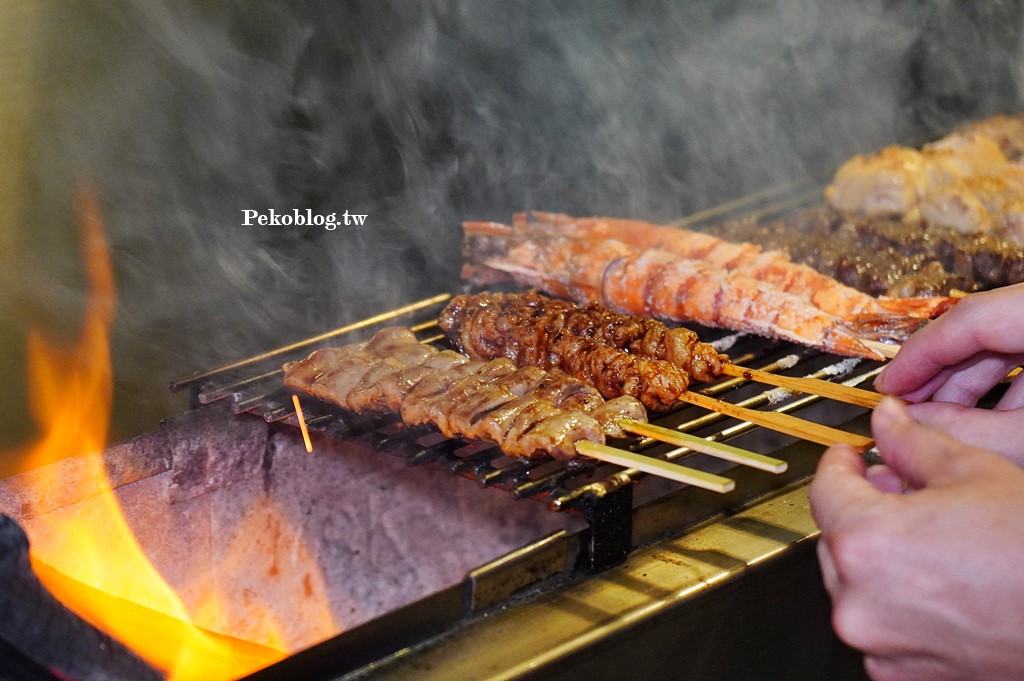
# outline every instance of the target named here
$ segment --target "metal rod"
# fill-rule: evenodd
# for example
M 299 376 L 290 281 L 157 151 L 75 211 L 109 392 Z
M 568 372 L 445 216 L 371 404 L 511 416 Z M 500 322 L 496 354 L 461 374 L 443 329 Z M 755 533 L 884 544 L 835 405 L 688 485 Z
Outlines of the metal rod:
M 438 304 L 451 298 L 451 293 L 444 293 L 386 312 L 376 315 L 319 335 L 214 369 L 203 372 L 170 384 L 170 389 L 176 392 L 221 373 L 268 359 L 341 335 Z

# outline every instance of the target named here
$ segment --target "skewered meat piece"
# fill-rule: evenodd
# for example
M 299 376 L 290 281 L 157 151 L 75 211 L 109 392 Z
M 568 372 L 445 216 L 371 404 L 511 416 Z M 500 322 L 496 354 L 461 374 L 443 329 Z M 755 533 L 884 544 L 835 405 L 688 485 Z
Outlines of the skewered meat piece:
M 537 398 L 548 399 L 562 407 L 580 409 L 586 412 L 590 412 L 600 407 L 604 402 L 604 398 L 595 387 L 557 369 L 548 371 L 546 376 L 530 394 Z
M 304 360 L 285 365 L 285 385 L 357 412 L 398 411 L 408 424 L 433 423 L 445 434 L 494 441 L 508 454 L 529 457 L 547 454 L 564 460 L 575 456 L 574 443 L 582 438 L 603 443 L 606 434 L 619 437 L 624 433 L 616 420 L 625 417 L 646 421 L 643 405 L 631 398 L 605 403 L 595 389 L 559 372 L 547 372 L 535 367 L 517 368 L 510 360 L 476 361 L 454 352 L 420 344 L 408 329 L 384 329 L 368 342 L 343 347 L 317 350 Z
M 872 154 L 854 156 L 838 169 L 832 182 L 825 190 L 826 201 L 836 210 L 853 215 L 870 216 L 904 216 L 915 220 L 921 202 L 926 195 L 940 185 L 966 177 L 997 172 L 1007 165 L 1008 160 L 998 144 L 992 138 L 978 130 L 962 130 L 924 147 L 919 151 L 908 147 L 890 146 Z
M 678 255 L 658 249 L 640 251 L 611 239 L 580 239 L 554 235 L 540 235 L 529 239 L 515 233 L 512 227 L 505 227 L 503 235 L 497 226 L 489 222 L 479 234 L 479 223 L 464 224 L 465 276 L 474 277 L 477 270 L 500 270 L 517 282 L 584 303 L 599 302 L 621 312 L 727 328 L 786 339 L 839 354 L 877 359 L 878 355 L 839 324 L 840 320 L 819 310 L 805 300 L 737 272 L 712 268 L 701 262 L 681 259 Z
M 921 205 L 921 216 L 929 226 L 955 230 L 964 233 L 990 233 L 1008 238 L 1019 245 L 1024 234 L 1017 231 L 1019 210 L 1018 206 L 1024 197 L 1024 167 L 1009 164 L 1000 174 L 967 177 L 936 187 L 923 198 Z
M 449 414 L 460 405 L 471 398 L 493 381 L 506 377 L 517 369 L 511 361 L 502 359 L 488 362 L 470 362 L 462 367 L 475 367 L 465 376 L 452 382 L 444 381 L 445 387 L 437 393 L 427 395 L 417 393 L 419 385 L 409 393 L 401 411 L 403 419 L 409 424 L 434 423 L 445 436 L 452 437 L 458 434 L 449 423 Z
M 658 225 L 638 220 L 599 217 L 579 218 L 553 213 L 527 212 L 514 215 L 513 227 L 517 233 L 530 236 L 547 233 L 557 233 L 572 237 L 614 239 L 639 249 L 658 249 L 668 251 L 689 260 L 698 260 L 713 267 L 742 274 L 766 283 L 784 292 L 803 298 L 825 313 L 841 317 L 893 313 L 911 316 L 928 317 L 945 302 L 939 298 L 911 298 L 877 299 L 848 286 L 805 265 L 793 262 L 786 253 L 779 250 L 767 250 L 750 241 L 729 241 L 710 234 Z
M 465 399 L 447 415 L 457 432 L 481 437 L 477 432 L 482 416 L 525 395 L 535 389 L 548 374 L 537 367 L 525 367 L 487 384 Z
M 556 335 L 548 347 L 552 363 L 570 375 L 594 385 L 603 396 L 611 398 L 627 395 L 637 397 L 646 408 L 656 411 L 663 411 L 673 406 L 689 384 L 688 376 L 676 366 L 664 361 L 638 357 L 593 339 L 576 337 L 564 332 Z
M 518 294 L 487 293 L 454 297 L 439 317 L 439 325 L 464 352 L 482 342 L 486 355 L 495 352 L 497 343 L 509 343 L 501 338 L 511 332 L 525 336 L 526 330 L 515 327 L 530 325 L 543 329 L 548 336 L 562 329 L 574 336 L 592 338 L 635 355 L 667 361 L 680 368 L 696 381 L 711 381 L 719 375 L 722 362 L 728 359 L 709 344 L 701 343 L 694 332 L 683 327 L 671 328 L 654 319 L 617 313 L 595 303 L 581 307 L 570 301 L 555 299 L 531 291 Z M 480 323 L 471 323 L 484 309 L 493 311 Z
M 595 409 L 587 413 L 599 423 L 604 433 L 612 437 L 624 437 L 626 433 L 619 424 L 623 418 L 637 421 L 647 421 L 647 415 L 643 405 L 634 398 L 627 396 L 622 396 L 605 401 Z
M 853 214 L 874 215 L 902 215 L 912 210 L 917 206 L 924 170 L 924 158 L 920 151 L 908 147 L 889 146 L 873 154 L 854 156 L 838 168 L 832 183 L 825 190 L 826 201 L 837 210 Z
M 469 362 L 469 358 L 455 351 L 446 350 L 439 352 L 421 365 L 408 367 L 380 379 L 378 384 L 381 391 L 381 403 L 385 411 L 400 412 L 405 397 L 420 380 L 438 371 L 447 371 L 462 364 Z M 367 405 L 356 405 L 356 411 L 367 410 Z
M 688 387 L 690 377 L 683 369 L 663 360 L 633 355 L 594 338 L 576 334 L 570 327 L 568 318 L 572 311 L 552 307 L 548 314 L 536 315 L 537 308 L 526 305 L 518 309 L 488 303 L 489 298 L 461 296 L 453 300 L 440 316 L 439 324 L 456 347 L 472 357 L 486 359 L 506 356 L 519 366 L 538 366 L 545 369 L 558 368 L 570 375 L 596 387 L 603 397 L 612 398 L 628 395 L 638 398 L 647 409 L 662 411 L 670 407 Z
M 542 400 L 538 400 L 520 412 L 506 435 L 506 439 L 515 443 L 522 456 L 530 456 L 535 452 L 551 452 L 556 458 L 565 459 L 575 456 L 574 443 L 581 440 L 596 441 L 603 441 L 603 434 L 599 423 L 590 416 L 578 410 L 564 410 Z
M 448 393 L 458 383 L 467 377 L 471 377 L 485 368 L 487 362 L 472 361 L 458 365 L 445 372 L 434 372 L 424 377 L 414 385 L 410 391 L 404 396 L 400 411 L 403 421 L 413 425 L 433 422 L 432 415 L 430 410 L 435 400 L 440 399 L 445 402 Z M 498 365 L 502 370 L 508 365 L 505 361 Z

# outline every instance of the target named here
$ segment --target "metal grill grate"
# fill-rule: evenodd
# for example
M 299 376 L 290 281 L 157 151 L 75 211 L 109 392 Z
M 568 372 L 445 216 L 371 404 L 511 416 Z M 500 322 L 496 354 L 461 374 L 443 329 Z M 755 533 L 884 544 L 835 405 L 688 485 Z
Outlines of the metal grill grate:
M 631 542 L 629 517 L 634 504 L 633 486 L 647 475 L 634 469 L 625 469 L 581 457 L 567 464 L 550 458 L 522 459 L 508 457 L 495 446 L 445 437 L 430 426 L 407 427 L 398 417 L 360 416 L 301 395 L 308 430 L 336 439 L 358 439 L 413 466 L 430 463 L 483 486 L 501 490 L 516 497 L 540 500 L 555 510 L 582 513 L 591 528 L 590 564 L 595 568 L 618 561 L 629 551 Z M 402 324 L 414 330 L 421 341 L 444 344 L 435 318 L 451 296 L 446 294 L 425 299 L 313 338 L 293 344 L 173 383 L 173 391 L 190 390 L 193 407 L 227 399 L 233 413 L 255 415 L 272 424 L 298 427 L 290 390 L 283 386 L 281 364 L 302 358 L 319 347 L 362 341 L 384 326 Z M 728 352 L 734 363 L 769 371 L 838 381 L 854 386 L 872 378 L 881 367 L 877 363 L 838 358 L 789 344 L 774 343 L 761 338 L 701 328 L 700 336 Z M 684 406 L 655 419 L 653 423 L 717 441 L 754 440 L 748 448 L 770 453 L 787 443 L 769 430 L 697 407 Z M 767 389 L 737 377 L 694 387 L 696 391 L 746 407 L 787 413 L 802 412 L 824 400 L 820 396 L 795 394 L 780 388 Z M 633 437 L 612 442 L 617 447 L 673 461 L 686 460 L 687 466 L 723 473 L 722 463 L 684 448 L 674 447 L 646 438 Z M 844 422 L 852 416 L 847 405 L 837 419 Z

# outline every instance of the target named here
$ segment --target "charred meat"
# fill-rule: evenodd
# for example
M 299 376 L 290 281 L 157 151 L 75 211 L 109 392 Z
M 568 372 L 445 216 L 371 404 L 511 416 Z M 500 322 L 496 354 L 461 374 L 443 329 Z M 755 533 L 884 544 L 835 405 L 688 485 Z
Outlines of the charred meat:
M 487 293 L 456 296 L 440 315 L 439 324 L 452 343 L 471 356 L 479 358 L 508 357 L 519 365 L 554 366 L 605 389 L 604 397 L 617 397 L 625 390 L 637 397 L 650 409 L 660 409 L 671 404 L 691 381 L 709 381 L 718 376 L 722 362 L 727 360 L 713 346 L 699 342 L 695 333 L 682 327 L 671 328 L 653 319 L 617 313 L 595 304 L 582 307 L 569 301 L 553 299 L 532 291 L 520 294 Z M 670 393 L 643 388 L 653 380 L 670 388 Z M 610 380 L 604 376 L 611 373 L 619 380 Z
M 583 439 L 604 443 L 605 436 L 623 436 L 618 420 L 624 418 L 647 420 L 643 406 L 631 397 L 606 402 L 595 389 L 558 371 L 545 371 L 536 367 L 517 367 L 507 357 L 488 361 L 472 360 L 458 353 L 421 344 L 409 329 L 387 328 L 365 343 L 317 350 L 304 359 L 284 366 L 286 386 L 358 413 L 398 412 L 408 425 L 431 423 L 445 435 L 496 442 L 509 455 L 528 457 L 550 455 L 563 460 L 575 457 L 574 443 Z

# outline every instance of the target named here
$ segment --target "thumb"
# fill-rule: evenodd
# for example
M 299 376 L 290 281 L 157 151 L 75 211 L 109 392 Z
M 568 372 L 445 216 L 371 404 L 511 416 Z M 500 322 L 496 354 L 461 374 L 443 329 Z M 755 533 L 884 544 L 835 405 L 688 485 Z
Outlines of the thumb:
M 905 404 L 898 399 L 887 397 L 881 401 L 872 416 L 872 429 L 878 450 L 887 466 L 913 490 L 940 484 L 952 474 L 957 450 L 964 446 L 939 430 L 917 423 L 910 416 Z

